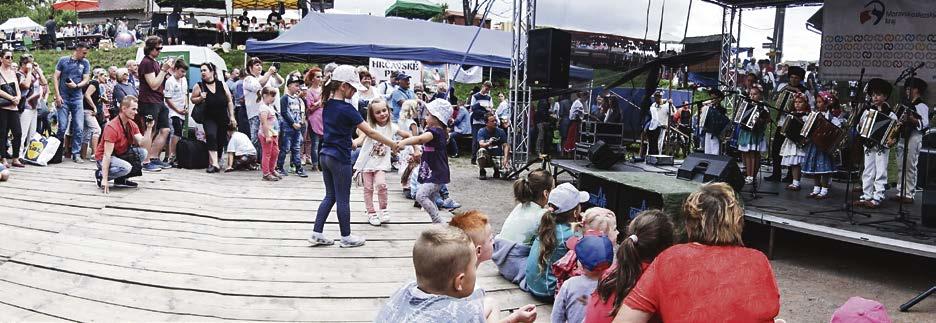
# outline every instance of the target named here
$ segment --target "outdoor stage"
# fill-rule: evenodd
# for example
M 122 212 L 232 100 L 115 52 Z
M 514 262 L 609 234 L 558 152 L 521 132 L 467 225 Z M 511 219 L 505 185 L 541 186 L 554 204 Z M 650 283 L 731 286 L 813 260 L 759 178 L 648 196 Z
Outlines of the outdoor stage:
M 910 211 L 910 219 L 916 223 L 917 233 L 900 224 L 890 223 L 872 226 L 855 224 L 848 220 L 845 212 L 832 212 L 810 215 L 811 211 L 831 210 L 841 207 L 844 201 L 845 183 L 833 180 L 829 199 L 819 200 L 808 198 L 812 185 L 812 180 L 804 177 L 802 190 L 798 192 L 785 190 L 786 183 L 762 182 L 758 190 L 780 193 L 778 195 L 766 194 L 759 194 L 757 199 L 751 199 L 751 185 L 745 186 L 740 195 L 745 202 L 745 215 L 748 222 L 763 224 L 769 227 L 770 240 L 767 254 L 771 255 L 774 243 L 783 243 L 783 241 L 774 241 L 774 230 L 780 229 L 909 254 L 932 258 L 936 258 L 936 228 L 927 228 L 920 225 L 920 207 L 921 193 L 917 192 L 914 204 L 905 205 L 904 209 Z M 676 172 L 681 161 L 677 160 L 675 166 L 655 166 L 642 163 L 621 162 L 614 165 L 613 169 L 606 171 L 589 168 L 587 160 L 551 160 L 554 175 L 568 174 L 577 179 L 581 178 L 583 174 L 602 174 L 602 172 L 642 172 L 669 175 L 662 180 L 675 184 L 682 184 L 683 180 L 676 178 Z M 860 222 L 889 219 L 894 217 L 898 210 L 898 202 L 887 200 L 880 209 L 872 210 L 855 207 L 855 211 L 869 213 L 870 217 L 855 215 L 853 220 Z M 892 189 L 887 192 L 888 196 L 894 194 Z M 861 193 L 854 193 L 852 201 Z M 851 185 L 860 185 L 860 181 Z
M 412 206 L 412 201 L 404 199 L 397 185 L 390 185 L 390 207 L 394 222 L 380 227 L 369 226 L 365 217 L 362 188 L 351 188 L 352 231 L 369 239 L 364 247 L 346 249 L 336 246 L 311 248 L 306 241 L 313 227 L 314 214 L 325 192 L 320 173 L 313 173 L 305 180 L 292 176 L 275 183 L 261 181 L 258 172 L 207 174 L 202 170 L 167 170 L 142 176 L 139 189 L 113 189 L 106 197 L 94 186 L 92 163 L 78 165 L 68 161 L 58 165 L 15 169 L 12 180 L 0 184 L 0 317 L 2 321 L 208 321 L 237 320 L 260 321 L 372 321 L 387 298 L 405 282 L 414 279 L 411 250 L 418 233 L 431 225 L 425 212 Z M 491 262 L 484 263 L 478 271 L 478 284 L 500 303 L 502 311 L 537 303 L 539 321 L 548 321 L 551 307 L 535 300 L 501 277 Z M 337 218 L 334 212 L 324 230 L 327 237 L 338 238 Z M 389 175 L 388 182 L 398 183 L 397 175 Z

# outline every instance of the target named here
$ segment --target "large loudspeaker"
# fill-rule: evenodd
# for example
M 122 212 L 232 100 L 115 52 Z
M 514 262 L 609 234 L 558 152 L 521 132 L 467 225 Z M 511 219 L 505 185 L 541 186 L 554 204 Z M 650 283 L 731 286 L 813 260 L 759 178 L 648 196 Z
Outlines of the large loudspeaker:
M 692 153 L 684 160 L 677 173 L 677 178 L 705 183 L 712 182 L 725 182 L 739 192 L 745 183 L 739 167 L 733 158 L 727 156 L 696 153 Z
M 918 164 L 918 186 L 923 187 L 921 213 L 921 224 L 926 227 L 936 228 L 936 149 L 921 149 Z
M 604 141 L 598 140 L 588 149 L 588 158 L 592 166 L 596 168 L 605 170 L 610 169 L 620 160 L 620 156 L 607 145 Z
M 527 61 L 527 77 L 534 87 L 544 87 L 556 89 L 563 89 L 568 88 L 571 60 L 571 35 L 567 32 L 552 28 L 543 28 L 529 31 L 528 36 Z

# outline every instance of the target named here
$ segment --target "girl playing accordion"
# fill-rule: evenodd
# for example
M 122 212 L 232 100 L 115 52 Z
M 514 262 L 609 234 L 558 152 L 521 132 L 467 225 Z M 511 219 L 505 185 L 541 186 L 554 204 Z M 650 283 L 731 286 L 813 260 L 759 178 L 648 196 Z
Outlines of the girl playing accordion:
M 756 104 L 761 113 L 758 114 L 760 120 L 756 121 L 756 125 L 751 131 L 744 127 L 740 127 L 738 138 L 738 149 L 741 153 L 746 175 L 745 180 L 746 184 L 752 184 L 760 165 L 761 153 L 768 151 L 765 136 L 766 125 L 770 120 L 769 110 L 760 105 L 763 97 L 763 87 L 759 84 L 753 84 L 748 91 L 748 95 L 751 101 Z
M 791 184 L 785 188 L 792 191 L 800 191 L 801 166 L 806 156 L 806 152 L 802 146 L 788 136 L 784 141 L 780 149 L 781 163 L 782 166 L 789 166 L 792 174 L 793 180 Z M 803 93 L 796 93 L 794 97 L 794 111 L 791 117 L 803 122 L 805 118 L 810 111 L 810 109 L 807 96 Z M 798 122 L 795 120 L 790 120 L 786 122 Z
M 834 171 L 834 167 L 831 156 L 828 152 L 818 148 L 816 143 L 809 141 L 806 146 L 806 157 L 802 167 L 802 173 L 814 176 L 814 190 L 809 194 L 809 198 L 824 199 L 828 198 L 828 193 L 830 185 L 831 175 Z M 841 127 L 844 122 L 842 111 L 837 97 L 835 91 L 821 91 L 816 97 L 816 101 L 817 113 L 837 127 Z

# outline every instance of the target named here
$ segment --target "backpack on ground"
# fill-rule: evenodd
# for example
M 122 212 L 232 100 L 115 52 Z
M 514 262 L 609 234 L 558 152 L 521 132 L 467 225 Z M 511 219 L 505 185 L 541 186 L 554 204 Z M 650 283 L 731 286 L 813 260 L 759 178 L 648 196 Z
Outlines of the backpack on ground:
M 206 143 L 196 139 L 194 135 L 194 131 L 189 131 L 188 119 L 187 115 L 183 126 L 183 136 L 179 141 L 176 147 L 176 163 L 180 168 L 189 169 L 205 169 L 209 166 L 208 147 Z

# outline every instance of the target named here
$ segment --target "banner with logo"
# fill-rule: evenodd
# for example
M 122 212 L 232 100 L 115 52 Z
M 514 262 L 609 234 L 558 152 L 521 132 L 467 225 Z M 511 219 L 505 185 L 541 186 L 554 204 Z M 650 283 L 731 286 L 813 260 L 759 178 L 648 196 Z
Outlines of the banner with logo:
M 422 81 L 422 64 L 420 61 L 410 60 L 391 60 L 376 58 L 370 58 L 369 63 L 369 71 L 375 80 L 375 84 L 380 82 L 389 80 L 391 72 L 396 71 L 405 73 L 407 75 L 411 76 L 411 84 L 416 84 Z
M 936 78 L 936 7 L 932 0 L 873 0 L 867 1 L 845 0 L 825 0 L 820 66 L 821 74 L 825 80 L 858 80 L 864 67 L 864 81 L 873 78 L 881 78 L 892 82 L 908 67 L 924 64 L 918 71 L 918 77 L 931 84 L 930 89 L 936 88 L 933 83 Z

